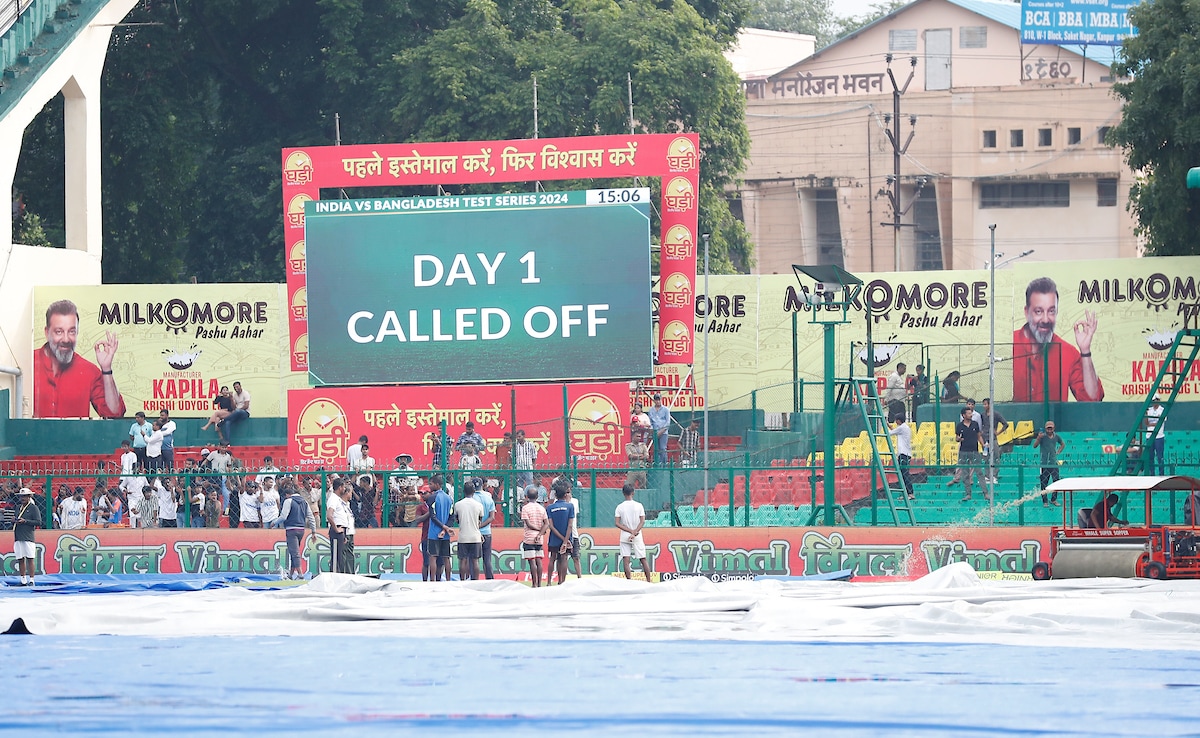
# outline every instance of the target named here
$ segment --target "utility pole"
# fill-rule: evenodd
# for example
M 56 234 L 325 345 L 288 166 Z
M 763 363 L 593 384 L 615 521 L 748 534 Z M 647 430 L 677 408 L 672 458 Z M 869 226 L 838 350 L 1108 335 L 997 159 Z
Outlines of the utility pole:
M 900 171 L 901 158 L 906 152 L 915 134 L 916 116 L 910 116 L 910 130 L 904 144 L 900 145 L 900 100 L 915 76 L 916 56 L 910 57 L 911 72 L 902 87 L 898 84 L 891 66 L 893 59 L 892 54 L 886 54 L 887 74 L 893 88 L 893 112 L 884 116 L 885 123 L 891 123 L 892 129 L 885 130 L 893 149 L 893 174 L 889 177 L 892 188 L 888 195 L 893 214 L 892 223 L 882 223 L 883 227 L 893 227 L 894 263 L 894 270 L 898 272 L 902 270 L 900 241 L 901 218 L 909 209 L 901 207 Z M 908 204 L 910 209 L 926 182 L 923 178 L 918 183 L 919 187 L 913 201 Z

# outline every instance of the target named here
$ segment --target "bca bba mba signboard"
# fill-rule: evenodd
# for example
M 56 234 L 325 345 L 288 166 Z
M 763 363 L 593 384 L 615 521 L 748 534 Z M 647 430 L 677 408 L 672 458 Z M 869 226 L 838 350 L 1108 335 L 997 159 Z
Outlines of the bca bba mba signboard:
M 648 188 L 632 189 L 328 201 L 306 204 L 310 381 L 315 385 L 357 385 L 635 378 L 652 374 L 652 354 Z
M 1022 42 L 1026 44 L 1065 45 L 1098 45 L 1113 46 L 1120 45 L 1126 37 L 1136 35 L 1136 30 L 1130 22 L 1127 12 L 1141 0 L 1022 0 L 1021 7 Z

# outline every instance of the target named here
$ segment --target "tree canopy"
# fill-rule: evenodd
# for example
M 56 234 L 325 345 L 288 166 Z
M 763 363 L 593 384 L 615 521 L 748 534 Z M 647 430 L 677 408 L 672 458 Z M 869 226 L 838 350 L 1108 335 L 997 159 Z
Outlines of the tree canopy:
M 838 16 L 834 13 L 832 0 L 753 0 L 747 19 L 747 26 L 769 30 L 812 35 L 816 38 L 816 45 L 819 49 L 891 12 L 905 4 L 905 0 L 882 0 L 872 4 L 867 12 L 857 16 Z
M 319 0 L 313 4 L 278 0 L 146 0 L 115 30 L 103 79 L 103 206 L 105 237 L 104 278 L 106 282 L 172 282 L 194 276 L 201 281 L 283 281 L 280 148 L 334 143 L 334 114 L 338 114 L 343 144 L 524 138 L 533 136 L 533 79 L 538 79 L 539 135 L 547 137 L 621 133 L 629 131 L 626 74 L 632 79 L 635 133 L 697 131 L 702 145 L 700 229 L 711 234 L 713 271 L 731 271 L 753 259 L 747 231 L 731 214 L 723 191 L 742 169 L 750 147 L 738 79 L 722 55 L 745 21 L 746 0 Z M 16 183 L 31 213 L 38 214 L 51 241 L 62 242 L 62 100 L 52 102 L 27 131 Z
M 1148 252 L 1157 255 L 1200 254 L 1196 234 L 1200 232 L 1200 191 L 1190 191 L 1185 188 L 1186 173 L 1191 166 L 1200 166 L 1200 6 L 1183 0 L 1152 0 L 1133 7 L 1129 18 L 1139 33 L 1125 41 L 1113 71 L 1127 80 L 1114 84 L 1114 91 L 1124 103 L 1122 121 L 1110 131 L 1109 142 L 1123 147 L 1135 180 L 1130 192 L 1130 205 L 1138 220 L 1137 232 L 1145 238 Z

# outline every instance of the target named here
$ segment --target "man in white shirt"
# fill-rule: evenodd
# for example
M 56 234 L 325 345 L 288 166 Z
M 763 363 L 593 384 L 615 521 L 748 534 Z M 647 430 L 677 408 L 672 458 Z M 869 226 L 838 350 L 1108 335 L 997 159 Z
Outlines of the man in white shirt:
M 1151 407 L 1147 408 L 1145 415 L 1145 423 L 1147 432 L 1145 445 L 1150 451 L 1150 461 L 1147 471 L 1154 475 L 1155 465 L 1157 459 L 1158 476 L 1165 475 L 1164 455 L 1165 451 L 1165 426 L 1161 419 L 1163 408 L 1157 396 L 1152 401 Z
M 159 527 L 168 528 L 178 527 L 177 518 L 178 501 L 173 480 L 169 479 L 164 483 L 158 478 L 150 482 L 155 490 L 155 495 L 158 501 L 158 519 Z
M 627 579 L 631 579 L 631 557 L 639 557 L 647 583 L 651 581 L 651 570 L 646 553 L 642 532 L 645 521 L 645 511 L 642 504 L 634 500 L 634 487 L 628 483 L 623 486 L 624 501 L 618 505 L 615 511 L 615 523 L 620 532 L 620 555 L 624 572 Z
M 138 460 L 137 454 L 133 452 L 129 441 L 122 441 L 122 453 L 120 457 L 121 475 L 125 477 L 132 475 Z
M 369 445 L 365 443 L 361 443 L 358 457 L 350 469 L 355 472 L 368 472 L 373 471 L 375 464 L 375 460 L 370 454 Z
M 272 527 L 272 523 L 279 517 L 280 509 L 280 497 L 279 492 L 275 485 L 275 477 L 265 476 L 263 480 L 257 498 L 259 520 L 263 528 Z
M 260 470 L 255 480 L 260 487 L 264 485 L 265 479 L 269 477 L 274 479 L 281 473 L 280 469 L 274 466 L 272 456 L 268 455 L 264 457 L 264 465 Z
M 326 499 L 326 514 L 329 525 L 328 535 L 330 551 L 330 573 L 348 573 L 344 562 L 346 533 L 352 522 L 352 516 L 349 509 L 343 498 L 343 489 L 346 484 L 344 478 L 335 478 Z
M 143 491 L 147 486 L 146 478 L 139 474 L 131 474 L 120 479 L 118 487 L 125 495 L 128 505 L 129 523 L 131 528 L 146 527 L 146 521 L 140 519 L 139 504 L 143 498 Z
M 895 371 L 887 378 L 887 385 L 883 399 L 884 403 L 888 410 L 888 421 L 894 421 L 905 409 L 906 387 L 906 372 L 907 368 L 904 363 L 897 363 Z
M 517 471 L 515 480 L 518 487 L 523 488 L 533 482 L 533 470 L 535 466 L 538 452 L 537 447 L 533 442 L 526 440 L 525 430 L 516 430 L 514 439 L 513 450 L 514 467 Z
M 906 494 L 909 499 L 915 499 L 911 476 L 909 469 L 912 455 L 912 433 L 905 414 L 902 412 L 894 418 L 896 425 L 887 432 L 893 437 L 895 451 L 903 485 Z
M 358 465 L 363 455 L 363 447 L 368 444 L 368 437 L 362 434 L 358 439 L 357 443 L 350 446 L 347 450 L 347 468 L 353 471 L 358 470 Z
M 146 438 L 147 470 L 158 472 L 166 468 L 162 454 L 163 435 L 160 423 L 156 421 L 152 426 L 152 433 Z
M 582 574 L 578 525 L 580 513 L 580 504 L 578 499 L 574 498 L 572 489 L 569 485 L 566 500 L 574 509 L 574 514 L 571 520 L 570 541 L 571 546 L 570 553 L 570 558 L 574 561 L 575 565 L 577 578 L 581 578 Z
M 247 480 L 239 494 L 240 516 L 241 525 L 245 528 L 261 528 L 258 497 L 259 485 L 256 481 Z
M 453 507 L 454 513 L 458 520 L 459 528 L 457 551 L 459 562 L 459 574 L 462 581 L 478 579 L 479 569 L 479 561 L 482 555 L 482 535 L 480 530 L 484 511 L 482 503 L 475 499 L 475 489 L 473 481 L 466 481 L 463 486 L 463 496 Z
M 84 498 L 82 487 L 76 486 L 73 495 L 62 500 L 59 505 L 59 517 L 62 530 L 76 530 L 85 528 L 88 521 L 87 517 L 88 501 Z
M 163 439 L 161 451 L 166 470 L 175 470 L 174 449 L 174 434 L 177 428 L 176 423 L 170 419 L 168 410 L 161 410 L 159 416 L 159 425 L 163 435 Z
M 221 442 L 218 448 L 209 454 L 208 460 L 210 468 L 214 473 L 222 475 L 219 479 L 223 501 L 223 514 L 228 515 L 230 493 L 225 476 L 228 472 L 232 464 L 232 456 L 229 450 L 228 442 Z

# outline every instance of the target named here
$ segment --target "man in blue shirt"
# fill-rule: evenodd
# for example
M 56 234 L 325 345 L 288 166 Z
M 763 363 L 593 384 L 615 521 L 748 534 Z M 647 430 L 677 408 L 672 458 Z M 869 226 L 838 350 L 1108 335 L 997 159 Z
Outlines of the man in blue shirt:
M 491 489 L 497 489 L 499 485 L 487 488 L 482 478 L 475 478 L 473 482 L 476 490 L 475 499 L 482 504 L 484 511 L 480 526 L 480 532 L 483 538 L 482 551 L 482 560 L 483 572 L 485 579 L 494 579 L 494 574 L 492 566 L 492 531 L 491 526 L 496 510 L 496 505 L 491 493 Z M 496 484 L 495 479 L 492 484 Z
M 575 516 L 574 507 L 566 498 L 570 488 L 565 480 L 559 479 L 553 485 L 555 501 L 545 509 L 550 523 L 549 536 L 550 570 L 557 570 L 558 583 L 562 584 L 567 576 L 567 565 L 571 550 L 571 532 L 572 522 Z
M 448 525 L 453 503 L 452 498 L 443 490 L 444 480 L 441 474 L 433 476 L 429 482 L 434 498 L 431 505 L 427 543 L 427 549 L 430 559 L 431 581 L 436 581 L 444 575 L 446 581 L 450 581 L 450 542 L 452 530 Z
M 129 434 L 133 451 L 137 457 L 138 466 L 144 468 L 148 467 L 146 448 L 147 443 L 146 439 L 153 433 L 153 426 L 147 421 L 145 413 L 140 411 L 135 414 L 135 421 L 130 425 Z
M 666 463 L 666 451 L 671 417 L 669 409 L 663 405 L 661 394 L 656 393 L 653 397 L 653 406 L 648 413 L 650 419 L 653 436 L 654 462 L 659 464 Z

